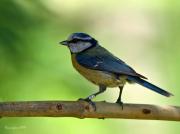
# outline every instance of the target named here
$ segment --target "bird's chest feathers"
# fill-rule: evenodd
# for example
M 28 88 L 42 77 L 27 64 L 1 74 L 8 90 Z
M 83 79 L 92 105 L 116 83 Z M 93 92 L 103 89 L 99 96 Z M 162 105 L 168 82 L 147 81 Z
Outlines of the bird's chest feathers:
M 102 71 L 89 69 L 82 66 L 78 63 L 75 56 L 76 56 L 76 54 L 72 54 L 71 59 L 72 57 L 72 63 L 75 69 L 82 75 L 87 79 L 97 85 L 104 85 L 108 87 L 116 87 L 122 85 L 124 85 L 126 81 L 125 80 L 123 77 L 119 78 L 117 78 L 117 76 L 115 74 Z

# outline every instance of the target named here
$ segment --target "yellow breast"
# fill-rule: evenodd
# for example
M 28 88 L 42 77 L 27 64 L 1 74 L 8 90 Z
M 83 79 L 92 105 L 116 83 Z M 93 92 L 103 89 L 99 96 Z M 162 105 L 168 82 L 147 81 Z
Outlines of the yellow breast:
M 124 85 L 126 81 L 124 76 L 119 79 L 118 77 L 118 80 L 116 75 L 115 77 L 115 74 L 110 73 L 96 70 L 88 69 L 84 67 L 77 63 L 76 59 L 75 58 L 75 54 L 72 54 L 72 63 L 75 69 L 82 75 L 87 79 L 93 83 L 97 85 L 104 85 L 108 87 L 115 87 L 119 86 Z

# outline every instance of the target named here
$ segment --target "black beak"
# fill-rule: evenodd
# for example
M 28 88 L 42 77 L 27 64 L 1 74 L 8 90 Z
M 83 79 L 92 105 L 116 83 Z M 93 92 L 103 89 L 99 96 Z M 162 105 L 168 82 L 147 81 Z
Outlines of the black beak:
M 67 40 L 59 42 L 59 44 L 61 44 L 67 46 L 69 44 Z

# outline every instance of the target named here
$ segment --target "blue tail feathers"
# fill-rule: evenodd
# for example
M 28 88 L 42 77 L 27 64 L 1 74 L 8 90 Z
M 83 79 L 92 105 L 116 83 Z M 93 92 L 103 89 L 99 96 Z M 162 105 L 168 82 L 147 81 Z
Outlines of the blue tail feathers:
M 129 75 L 127 79 L 131 81 L 135 82 L 149 89 L 151 89 L 151 90 L 156 92 L 167 97 L 173 96 L 174 95 L 170 93 L 152 84 L 138 77 L 130 76 Z

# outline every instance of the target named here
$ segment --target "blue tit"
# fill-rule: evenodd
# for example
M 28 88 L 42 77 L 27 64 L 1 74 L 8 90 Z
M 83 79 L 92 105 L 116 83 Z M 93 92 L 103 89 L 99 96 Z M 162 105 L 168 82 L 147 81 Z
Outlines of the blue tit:
M 59 43 L 66 46 L 70 49 L 72 62 L 74 68 L 83 76 L 88 80 L 94 84 L 99 86 L 99 91 L 91 95 L 84 99 L 82 99 L 93 104 L 92 99 L 105 91 L 107 87 L 119 87 L 120 90 L 118 99 L 117 99 L 116 103 L 122 105 L 121 97 L 124 85 L 127 83 L 137 83 L 151 90 L 164 96 L 168 97 L 172 96 L 172 94 L 146 81 L 146 77 L 136 72 L 133 68 L 128 65 L 123 61 L 115 56 L 106 49 L 99 45 L 98 41 L 89 35 L 85 33 L 74 33 L 69 36 L 67 40 L 61 42 Z

